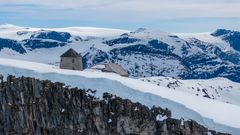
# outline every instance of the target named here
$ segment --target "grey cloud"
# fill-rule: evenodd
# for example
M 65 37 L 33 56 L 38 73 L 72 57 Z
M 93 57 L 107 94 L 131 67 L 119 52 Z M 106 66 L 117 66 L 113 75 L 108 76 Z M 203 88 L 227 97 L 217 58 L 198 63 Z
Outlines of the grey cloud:
M 40 15 L 38 16 L 44 16 L 47 12 L 49 16 L 65 17 L 68 18 L 73 16 L 78 17 L 89 18 L 94 17 L 98 19 L 119 20 L 129 19 L 125 21 L 132 21 L 134 20 L 139 21 L 147 19 L 155 20 L 164 19 L 192 18 L 193 17 L 211 17 L 234 18 L 240 18 L 240 0 L 33 0 L 14 0 L 8 1 L 4 0 L 0 0 L 0 6 L 5 8 L 0 9 L 0 11 L 7 11 L 13 8 L 21 8 L 22 10 L 26 10 L 26 14 L 33 8 L 37 8 L 41 9 L 41 13 L 34 12 L 29 14 L 35 13 Z M 88 17 L 82 17 L 84 16 L 90 16 Z

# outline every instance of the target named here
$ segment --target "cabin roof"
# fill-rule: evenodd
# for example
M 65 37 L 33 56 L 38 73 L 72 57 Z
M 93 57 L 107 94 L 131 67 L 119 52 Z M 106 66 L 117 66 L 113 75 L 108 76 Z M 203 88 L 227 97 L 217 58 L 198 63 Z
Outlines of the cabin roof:
M 60 57 L 81 57 L 81 55 L 76 52 L 76 51 L 71 48 L 70 49 L 61 55 Z
M 103 64 L 105 65 L 105 69 L 104 67 L 103 71 L 108 72 L 113 72 L 123 76 L 128 76 L 128 73 L 124 68 L 117 64 L 112 63 Z

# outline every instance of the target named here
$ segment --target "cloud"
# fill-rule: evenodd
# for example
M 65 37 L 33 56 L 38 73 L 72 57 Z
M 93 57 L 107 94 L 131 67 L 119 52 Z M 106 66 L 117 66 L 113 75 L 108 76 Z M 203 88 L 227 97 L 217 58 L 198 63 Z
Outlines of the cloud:
M 27 8 L 33 8 L 40 7 L 40 5 L 32 4 L 4 4 L 2 5 L 1 6 L 1 7 L 6 8 L 14 8 L 18 7 Z
M 86 24 L 92 24 L 97 26 L 105 23 L 106 26 L 112 26 L 113 23 L 120 25 L 124 25 L 129 24 L 129 26 L 150 25 L 156 25 L 158 23 L 166 22 L 171 23 L 172 20 L 174 25 L 176 21 L 185 22 L 182 20 L 191 20 L 191 22 L 198 23 L 193 20 L 198 20 L 202 18 L 209 18 L 203 20 L 225 20 L 229 20 L 228 27 L 231 23 L 234 25 L 239 22 L 234 20 L 240 20 L 240 0 L 6 0 L 0 0 L 0 11 L 10 15 L 9 16 L 5 15 L 3 19 L 7 22 L 8 18 L 21 18 L 25 19 L 24 22 L 28 22 L 26 20 L 39 22 L 48 21 L 55 21 L 57 26 L 58 21 L 62 21 L 68 23 L 65 21 L 72 22 L 70 24 L 81 25 L 83 21 L 85 25 Z M 1 16 L 0 18 L 0 24 L 1 22 Z M 204 25 L 208 25 L 205 22 Z M 215 22 L 212 24 L 216 24 L 216 21 Z
M 108 14 L 110 15 L 115 14 L 121 17 L 128 16 L 126 15 L 133 16 L 141 16 L 147 19 L 154 18 L 163 19 L 187 17 L 240 17 L 240 1 L 238 0 L 103 0 L 43 0 L 14 0 L 8 1 L 4 0 L 0 0 L 0 5 L 4 5 L 4 9 L 23 8 L 30 8 L 45 7 L 46 9 L 42 11 L 55 10 L 57 12 L 71 9 L 73 14 L 80 11 L 92 13 L 96 13 Z M 50 12 L 53 14 L 55 12 Z

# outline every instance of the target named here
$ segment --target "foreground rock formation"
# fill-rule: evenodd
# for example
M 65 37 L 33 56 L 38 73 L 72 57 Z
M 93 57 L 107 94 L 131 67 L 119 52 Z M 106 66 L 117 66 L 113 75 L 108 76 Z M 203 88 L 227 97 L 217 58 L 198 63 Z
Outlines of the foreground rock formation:
M 94 97 L 96 91 L 92 90 L 83 90 L 76 88 L 69 88 L 61 83 L 53 83 L 47 80 L 43 81 L 37 79 L 24 77 L 16 78 L 12 76 L 8 76 L 6 81 L 0 80 L 0 135 L 4 134 L 8 135 L 12 134 L 31 135 L 81 135 L 202 135 L 210 133 L 214 134 L 221 134 L 214 131 L 210 131 L 206 128 L 198 124 L 194 121 L 186 121 L 174 119 L 171 118 L 171 113 L 169 110 L 158 107 L 149 108 L 138 103 L 134 103 L 129 100 L 120 98 L 107 93 L 103 94 L 103 99 L 98 99 Z

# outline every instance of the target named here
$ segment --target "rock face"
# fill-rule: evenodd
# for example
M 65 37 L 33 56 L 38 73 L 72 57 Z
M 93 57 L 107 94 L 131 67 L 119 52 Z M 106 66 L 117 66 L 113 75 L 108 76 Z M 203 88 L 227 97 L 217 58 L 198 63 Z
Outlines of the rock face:
M 213 36 L 218 37 L 219 37 L 223 40 L 229 43 L 231 47 L 233 47 L 235 50 L 240 51 L 240 44 L 239 46 L 240 40 L 240 33 L 239 31 L 235 31 L 223 29 L 219 29 L 213 33 L 212 34 Z
M 0 38 L 0 51 L 5 48 L 11 49 L 21 54 L 25 54 L 26 52 L 26 51 L 22 46 L 20 43 L 15 40 L 8 39 Z
M 43 31 L 39 31 L 34 34 L 31 35 L 30 39 L 49 39 L 61 42 L 68 42 L 71 37 L 71 34 L 67 32 L 61 32 L 51 31 L 47 31 L 41 30 Z
M 69 88 L 61 83 L 53 83 L 49 81 L 42 81 L 32 78 L 24 78 L 26 77 L 16 78 L 10 75 L 6 81 L 0 80 L 0 134 L 6 134 L 37 135 L 64 135 L 68 134 L 91 135 L 202 135 L 210 133 L 215 134 L 221 134 L 209 130 L 193 121 L 186 121 L 174 119 L 171 118 L 171 113 L 169 110 L 158 107 L 149 108 L 138 103 L 133 103 L 129 100 L 125 100 L 107 93 L 103 94 L 103 98 L 101 100 L 94 97 L 95 90 L 82 90 L 75 88 Z

